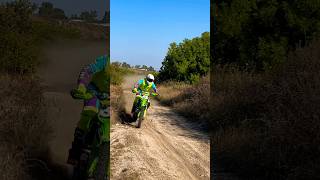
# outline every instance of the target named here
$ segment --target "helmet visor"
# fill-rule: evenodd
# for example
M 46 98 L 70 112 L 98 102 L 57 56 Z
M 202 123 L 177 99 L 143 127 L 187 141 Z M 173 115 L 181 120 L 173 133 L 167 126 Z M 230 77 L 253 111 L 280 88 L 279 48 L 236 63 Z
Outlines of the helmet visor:
M 148 82 L 153 82 L 155 80 L 148 78 L 147 79 Z

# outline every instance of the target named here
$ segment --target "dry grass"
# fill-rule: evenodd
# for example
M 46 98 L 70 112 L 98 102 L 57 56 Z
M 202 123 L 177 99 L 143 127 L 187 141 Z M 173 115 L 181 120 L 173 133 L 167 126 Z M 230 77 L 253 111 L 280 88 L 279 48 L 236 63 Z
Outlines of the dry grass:
M 23 152 L 19 151 L 17 151 L 18 147 L 9 144 L 3 143 L 1 143 L 0 152 L 1 153 L 0 158 L 0 170 L 1 174 L 0 175 L 0 179 L 9 180 L 25 179 L 29 179 L 30 177 L 27 173 L 25 167 L 24 156 Z
M 235 172 L 246 179 L 320 179 L 320 169 L 319 162 L 320 152 L 319 148 L 320 140 L 320 75 L 319 71 L 320 67 L 320 44 L 318 41 L 308 48 L 300 49 L 295 52 L 290 54 L 288 62 L 278 67 L 272 72 L 268 72 L 260 75 L 238 71 L 231 68 L 216 68 L 213 72 L 213 78 L 211 110 L 211 122 L 216 129 L 213 138 L 213 143 L 215 151 L 213 156 L 217 158 L 217 163 L 229 171 Z
M 192 85 L 181 82 L 173 82 L 173 81 L 162 83 L 158 86 L 158 90 L 161 96 L 157 98 L 162 104 L 172 106 L 175 110 L 189 119 L 200 124 L 201 125 L 206 128 L 209 128 L 208 123 L 209 119 L 209 115 L 210 83 L 209 76 L 202 78 L 198 84 Z
M 157 96 L 159 97 L 156 99 L 160 100 L 161 103 L 167 105 L 172 106 L 176 103 L 181 101 L 184 99 L 180 99 L 182 92 L 191 87 L 191 85 L 181 82 L 169 81 L 168 82 L 164 82 L 158 85 L 158 90 L 161 96 Z
M 38 160 L 46 158 L 48 148 L 47 144 L 51 133 L 48 122 L 45 119 L 45 109 L 42 94 L 42 90 L 37 80 L 29 77 L 18 77 L 0 76 L 0 87 L 1 85 L 0 94 L 1 98 L 0 107 L 0 139 L 1 145 L 0 152 L 0 179 L 30 179 L 31 175 L 31 171 L 41 171 L 42 167 L 38 166 Z
M 108 33 L 110 30 L 109 26 L 105 27 L 106 26 L 101 26 L 88 23 L 74 22 L 65 22 L 64 21 L 63 26 L 67 28 L 71 28 L 78 29 L 81 34 L 81 38 L 85 39 L 96 40 L 106 40 L 106 42 L 109 42 L 109 38 Z
M 108 25 L 107 27 L 89 23 L 83 22 L 74 22 L 66 20 L 60 20 L 50 19 L 42 17 L 37 16 L 33 16 L 31 17 L 34 23 L 35 22 L 40 23 L 43 25 L 53 28 L 53 29 L 60 28 L 60 31 L 66 31 L 62 34 L 72 37 L 80 38 L 86 40 L 106 40 L 108 43 L 109 39 L 108 33 L 110 29 Z M 50 31 L 51 30 L 49 28 L 46 32 Z
M 124 99 L 122 97 L 122 89 L 120 85 L 111 85 L 110 89 L 111 89 L 111 123 L 112 125 L 118 122 L 119 122 L 121 113 L 125 111 L 124 106 Z
M 232 66 L 228 66 L 220 67 L 218 66 L 212 69 L 211 78 L 211 88 L 212 94 L 210 104 L 211 118 L 210 122 L 214 130 L 226 127 L 230 125 L 238 125 L 242 120 L 250 118 L 255 118 L 256 113 L 260 107 L 262 103 L 254 101 L 253 97 L 259 97 L 261 92 L 259 88 L 263 82 L 260 74 L 254 74 L 250 72 L 245 72 L 239 71 L 236 67 Z

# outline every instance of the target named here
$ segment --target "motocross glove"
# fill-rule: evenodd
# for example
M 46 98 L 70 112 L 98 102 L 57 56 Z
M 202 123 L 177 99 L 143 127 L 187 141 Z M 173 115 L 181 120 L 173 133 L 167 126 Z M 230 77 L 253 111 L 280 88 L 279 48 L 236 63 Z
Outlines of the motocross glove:
M 132 93 L 137 93 L 138 92 L 137 88 L 134 88 L 132 91 Z
M 77 89 L 73 89 L 71 92 L 71 96 L 75 99 L 82 99 L 87 100 L 92 98 L 94 96 L 89 92 L 87 92 L 87 90 L 85 86 L 86 85 L 80 84 L 79 85 Z
M 152 98 L 153 97 L 157 96 L 157 93 L 151 93 Z
M 100 101 L 103 106 L 108 106 L 106 107 L 110 106 L 110 100 L 108 99 L 104 99 L 106 100 L 102 100 Z
M 85 85 L 83 84 L 79 84 L 77 90 L 79 93 L 85 94 L 87 90 Z

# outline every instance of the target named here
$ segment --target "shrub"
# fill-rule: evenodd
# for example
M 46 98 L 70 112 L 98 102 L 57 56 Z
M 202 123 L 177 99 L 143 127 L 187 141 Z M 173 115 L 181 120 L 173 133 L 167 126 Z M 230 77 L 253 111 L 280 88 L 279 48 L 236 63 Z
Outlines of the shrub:
M 309 44 L 311 40 L 319 36 L 320 30 L 320 11 L 319 13 L 320 4 L 318 0 L 297 1 L 283 0 L 285 1 L 275 0 L 244 0 L 238 1 L 219 1 L 211 5 L 216 9 L 216 14 L 214 19 L 217 26 L 215 30 L 215 47 L 214 51 L 215 59 L 212 63 L 219 64 L 225 64 L 234 63 L 243 68 L 250 68 L 263 71 L 271 69 L 279 64 L 287 61 L 288 52 L 298 46 L 305 46 Z M 212 16 L 215 15 L 213 11 Z
M 31 4 L 27 1 L 17 1 L 9 3 L 0 5 L 0 55 L 0 70 L 4 70 L 8 72 L 19 72 L 32 71 L 34 70 L 33 66 L 37 63 L 34 60 L 36 52 L 33 43 L 33 38 L 31 35 L 31 15 L 32 11 L 31 8 Z
M 38 80 L 28 77 L 22 77 L 18 76 L 14 77 L 4 76 L 0 76 L 0 87 L 1 85 L 0 94 L 1 98 L 0 107 L 0 139 L 1 145 L 0 152 L 0 179 L 24 179 L 31 178 L 30 170 L 32 170 L 40 172 L 44 167 L 39 167 L 37 163 L 46 158 L 48 149 L 48 145 L 51 135 L 50 123 L 45 119 L 45 111 L 44 100 L 42 94 L 42 90 L 39 84 Z
M 63 24 L 59 25 L 57 21 L 51 20 L 34 20 L 32 23 L 32 31 L 34 38 L 37 43 L 37 45 L 40 44 L 45 41 L 51 40 L 55 40 L 57 37 L 62 38 L 66 38 L 70 39 L 74 38 L 78 38 L 82 35 L 80 35 L 80 30 L 74 27 L 70 27 L 62 25 Z
M 162 104 L 172 106 L 176 111 L 194 122 L 207 129 L 209 129 L 209 122 L 210 114 L 209 109 L 210 89 L 209 76 L 201 78 L 198 83 L 192 85 L 187 83 L 171 81 L 163 82 L 160 84 L 158 90 L 161 96 L 157 98 Z
M 110 72 L 111 80 L 111 84 L 114 85 L 121 85 L 122 81 L 123 83 L 124 77 L 127 74 L 133 73 L 133 71 L 132 70 L 128 68 L 124 68 L 113 64 L 111 64 Z
M 174 107 L 179 112 L 190 119 L 194 120 L 193 121 L 203 125 L 208 129 L 209 129 L 209 122 L 208 124 L 209 116 L 209 111 L 210 89 L 209 76 L 201 78 L 198 83 L 187 88 L 183 90 L 180 96 L 181 101 L 180 102 L 175 104 Z
M 277 179 L 317 179 L 320 177 L 319 170 L 320 151 L 318 147 L 320 142 L 320 110 L 320 83 L 319 78 L 320 60 L 319 42 L 315 42 L 309 47 L 290 53 L 288 62 L 280 65 L 276 68 L 263 74 L 257 75 L 234 70 L 229 70 L 217 69 L 213 75 L 213 92 L 211 109 L 212 123 L 214 127 L 218 127 L 215 131 L 213 137 L 213 142 L 216 152 L 214 155 L 217 159 L 217 163 L 225 167 L 227 170 L 235 172 L 246 178 Z
M 58 37 L 65 38 L 72 38 L 79 37 L 80 35 L 79 31 L 73 28 L 60 26 L 57 22 L 51 21 L 41 21 L 33 20 L 32 15 L 32 6 L 30 2 L 26 0 L 20 0 L 0 5 L 0 71 L 4 72 L 24 74 L 27 73 L 33 73 L 40 62 L 38 58 L 38 55 L 41 43 L 46 40 L 52 40 Z

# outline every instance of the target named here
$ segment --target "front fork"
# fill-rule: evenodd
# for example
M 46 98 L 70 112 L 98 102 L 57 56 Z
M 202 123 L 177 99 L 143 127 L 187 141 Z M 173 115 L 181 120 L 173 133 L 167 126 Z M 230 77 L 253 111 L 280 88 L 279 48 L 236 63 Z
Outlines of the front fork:
M 142 107 L 142 110 L 139 112 L 138 117 L 144 119 L 146 117 L 147 111 L 147 107 Z
M 137 107 L 138 109 L 142 100 L 140 96 L 139 98 L 138 95 L 134 101 L 132 109 L 132 113 L 137 110 Z M 146 110 L 147 109 L 150 107 L 150 101 L 148 98 L 147 106 Z
M 101 146 L 107 143 L 109 147 L 110 147 L 110 117 L 105 117 L 107 118 L 99 118 L 100 123 L 99 134 L 99 138 L 95 138 L 94 147 L 94 151 L 91 157 L 93 158 L 90 161 L 88 169 L 88 175 L 89 177 L 93 177 L 95 171 L 96 171 L 99 160 L 100 150 Z M 106 165 L 106 170 L 109 177 L 110 173 L 110 155 L 108 158 L 108 161 Z M 110 152 L 110 148 L 109 149 L 109 153 Z

